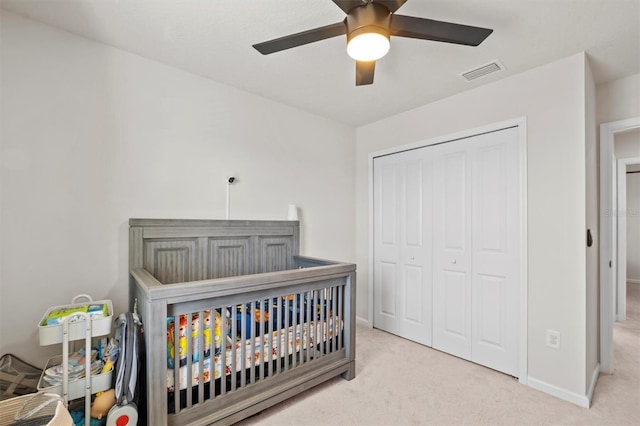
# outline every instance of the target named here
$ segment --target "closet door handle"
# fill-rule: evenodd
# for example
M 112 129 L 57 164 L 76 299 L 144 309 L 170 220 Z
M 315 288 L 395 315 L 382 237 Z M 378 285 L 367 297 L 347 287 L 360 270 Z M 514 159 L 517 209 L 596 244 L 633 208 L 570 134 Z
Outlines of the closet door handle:
M 451 263 L 452 261 L 452 264 L 456 264 L 457 263 L 456 259 L 452 259 Z
M 415 257 L 414 256 L 410 256 L 410 260 L 415 260 Z

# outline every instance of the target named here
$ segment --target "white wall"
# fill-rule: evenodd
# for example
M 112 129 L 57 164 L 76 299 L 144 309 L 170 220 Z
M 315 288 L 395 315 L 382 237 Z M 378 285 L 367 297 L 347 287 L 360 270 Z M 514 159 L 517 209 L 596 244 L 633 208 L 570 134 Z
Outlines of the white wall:
M 635 157 L 640 157 L 640 129 L 633 129 L 624 132 L 618 133 L 614 135 L 614 154 L 617 159 Z
M 585 394 L 586 372 L 586 290 L 585 231 L 586 227 L 585 114 L 585 55 L 580 54 L 564 59 L 359 128 L 356 135 L 356 209 L 357 219 L 356 250 L 359 275 L 358 298 L 358 316 L 369 318 L 367 300 L 371 289 L 367 272 L 369 244 L 368 156 L 371 152 L 445 135 L 523 116 L 527 117 L 528 161 L 528 364 L 529 378 L 579 398 Z M 548 328 L 561 332 L 561 350 L 545 347 L 545 332 Z
M 354 262 L 354 129 L 211 81 L 2 11 L 0 41 L 2 56 L 0 88 L 1 143 L 0 226 L 0 353 L 10 352 L 41 365 L 48 355 L 60 352 L 59 347 L 39 348 L 36 325 L 48 306 L 67 303 L 76 293 L 90 293 L 95 299 L 112 298 L 117 313 L 127 310 L 128 254 L 128 218 L 133 217 L 183 218 L 225 218 L 225 175 L 236 172 L 239 183 L 232 188 L 232 219 L 286 219 L 288 202 L 301 206 L 302 254 Z
M 597 85 L 597 124 L 612 122 L 629 118 L 640 116 L 640 73 L 627 77 L 603 84 Z

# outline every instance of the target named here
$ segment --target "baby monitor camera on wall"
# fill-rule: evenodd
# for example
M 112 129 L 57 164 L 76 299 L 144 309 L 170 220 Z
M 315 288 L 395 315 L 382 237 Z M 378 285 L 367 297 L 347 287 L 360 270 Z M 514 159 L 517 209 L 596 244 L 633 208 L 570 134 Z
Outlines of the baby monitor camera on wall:
M 236 177 L 232 176 L 228 176 L 226 179 L 227 184 L 230 185 L 234 183 L 235 181 L 236 183 Z

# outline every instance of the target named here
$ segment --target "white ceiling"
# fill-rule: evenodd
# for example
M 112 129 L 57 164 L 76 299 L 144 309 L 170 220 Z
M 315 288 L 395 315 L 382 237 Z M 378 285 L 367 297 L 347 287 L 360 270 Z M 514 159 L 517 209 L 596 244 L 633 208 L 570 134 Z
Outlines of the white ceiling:
M 332 119 L 355 126 L 378 120 L 489 82 L 583 51 L 588 53 L 596 83 L 602 83 L 640 72 L 640 0 L 410 0 L 396 13 L 495 29 L 493 33 L 479 48 L 404 38 L 391 38 L 391 52 L 377 63 L 374 85 L 355 87 L 355 63 L 346 55 L 345 36 L 334 38 L 265 56 L 254 50 L 252 44 L 297 32 L 341 21 L 345 14 L 330 0 L 0 0 L 2 8 L 136 54 Z M 493 60 L 500 60 L 507 69 L 467 84 L 458 74 Z

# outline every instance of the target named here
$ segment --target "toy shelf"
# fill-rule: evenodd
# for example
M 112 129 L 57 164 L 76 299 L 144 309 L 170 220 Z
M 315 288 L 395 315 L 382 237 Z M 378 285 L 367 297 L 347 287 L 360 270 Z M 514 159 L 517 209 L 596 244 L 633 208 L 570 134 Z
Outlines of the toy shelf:
M 66 406 L 70 400 L 85 397 L 85 424 L 89 425 L 90 415 L 91 395 L 110 388 L 112 371 L 91 375 L 92 351 L 92 338 L 110 334 L 113 315 L 113 309 L 111 300 L 93 301 L 90 296 L 82 294 L 73 298 L 70 305 L 54 306 L 49 308 L 38 325 L 40 345 L 62 344 L 62 355 L 49 359 L 39 381 L 37 389 L 41 391 L 62 395 Z M 83 340 L 85 353 L 85 377 L 69 379 L 69 342 Z M 63 376 L 60 384 L 51 385 L 45 381 L 46 370 L 55 365 L 61 365 Z M 80 303 L 79 300 L 84 298 L 88 301 Z

